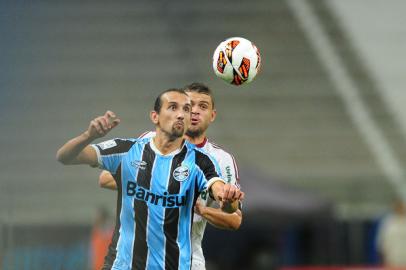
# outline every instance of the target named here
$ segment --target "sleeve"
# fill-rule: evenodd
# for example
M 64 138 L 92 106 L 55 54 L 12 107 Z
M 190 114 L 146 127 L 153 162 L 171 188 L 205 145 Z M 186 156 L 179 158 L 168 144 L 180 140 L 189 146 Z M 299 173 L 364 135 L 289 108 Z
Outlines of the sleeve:
M 220 157 L 219 155 L 218 161 L 220 166 L 222 178 L 228 183 L 233 184 L 240 188 L 238 168 L 234 157 L 230 154 L 224 151 Z
M 90 145 L 96 150 L 99 166 L 100 168 L 107 170 L 114 174 L 122 160 L 122 158 L 130 149 L 134 145 L 135 141 L 123 139 L 114 139 L 106 141 L 100 143 Z
M 222 175 L 222 177 L 227 183 L 235 185 L 236 187 L 240 189 L 241 188 L 239 180 L 239 173 L 237 164 L 233 155 L 223 150 L 219 156 L 218 155 L 218 160 L 220 167 Z M 242 210 L 242 203 L 243 202 L 239 201 L 239 209 Z
M 220 177 L 220 173 L 219 164 L 213 159 L 207 155 L 199 151 L 196 151 L 196 164 L 200 170 L 201 173 L 199 174 L 198 181 L 198 189 L 200 193 L 204 190 L 209 188 L 214 182 L 219 181 L 226 182 L 221 178 Z

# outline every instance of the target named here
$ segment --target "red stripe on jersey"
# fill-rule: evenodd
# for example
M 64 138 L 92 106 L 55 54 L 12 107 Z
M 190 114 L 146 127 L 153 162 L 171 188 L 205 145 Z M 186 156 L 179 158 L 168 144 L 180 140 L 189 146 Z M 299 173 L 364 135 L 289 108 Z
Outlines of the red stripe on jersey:
M 220 149 L 224 150 L 222 147 L 217 144 L 216 144 L 212 142 L 211 141 L 212 146 L 217 149 Z
M 204 147 L 204 146 L 208 140 L 207 141 L 207 137 L 205 137 L 203 141 L 201 143 L 194 145 L 200 148 Z
M 239 178 L 239 172 L 237 164 L 233 155 L 227 152 L 225 153 L 228 153 L 232 158 L 235 172 L 236 184 L 239 188 L 240 187 Z M 216 144 L 212 142 L 210 142 L 213 147 L 217 149 L 220 149 L 225 151 L 222 147 L 217 144 Z
M 142 138 L 150 132 L 152 131 L 147 131 L 143 133 L 137 138 L 141 139 Z
M 239 186 L 240 186 L 239 179 L 239 172 L 237 164 L 233 155 L 230 154 L 232 158 L 234 166 L 236 178 L 236 182 L 238 185 Z

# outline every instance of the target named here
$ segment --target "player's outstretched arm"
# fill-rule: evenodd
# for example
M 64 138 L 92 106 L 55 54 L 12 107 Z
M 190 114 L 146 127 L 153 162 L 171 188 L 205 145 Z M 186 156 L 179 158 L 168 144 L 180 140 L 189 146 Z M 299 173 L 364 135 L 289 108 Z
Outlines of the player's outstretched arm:
M 114 190 L 117 190 L 117 186 L 116 182 L 113 177 L 111 173 L 107 171 L 104 170 L 100 173 L 99 178 L 99 186 L 103 188 Z
M 85 132 L 74 138 L 70 140 L 61 147 L 57 152 L 56 157 L 58 161 L 65 165 L 76 164 L 87 164 L 93 166 L 97 166 L 98 163 L 96 151 L 89 145 L 92 141 L 96 139 L 104 136 L 113 128 L 119 124 L 120 120 L 116 118 L 115 114 L 111 111 L 107 111 L 104 115 L 96 118 L 91 121 L 88 128 Z
M 195 212 L 201 216 L 205 219 L 212 225 L 218 228 L 222 229 L 235 230 L 239 229 L 242 222 L 242 213 L 239 209 L 233 213 L 227 213 L 217 208 L 207 207 L 202 205 L 198 199 L 195 205 Z

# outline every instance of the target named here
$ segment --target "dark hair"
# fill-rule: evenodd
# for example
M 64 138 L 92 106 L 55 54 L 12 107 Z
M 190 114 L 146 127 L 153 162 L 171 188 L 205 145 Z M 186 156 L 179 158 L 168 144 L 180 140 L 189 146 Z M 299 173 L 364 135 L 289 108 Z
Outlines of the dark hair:
M 175 88 L 171 88 L 166 90 L 165 90 L 159 94 L 155 101 L 154 106 L 154 111 L 158 112 L 159 113 L 161 109 L 162 105 L 162 96 L 167 93 L 170 92 L 175 92 L 183 94 L 187 96 L 187 93 L 182 89 Z
M 212 107 L 214 108 L 214 98 L 211 89 L 206 85 L 202 83 L 196 82 L 194 82 L 190 84 L 183 87 L 183 89 L 186 93 L 189 92 L 195 92 L 200 94 L 204 94 L 208 95 L 211 99 L 212 103 Z

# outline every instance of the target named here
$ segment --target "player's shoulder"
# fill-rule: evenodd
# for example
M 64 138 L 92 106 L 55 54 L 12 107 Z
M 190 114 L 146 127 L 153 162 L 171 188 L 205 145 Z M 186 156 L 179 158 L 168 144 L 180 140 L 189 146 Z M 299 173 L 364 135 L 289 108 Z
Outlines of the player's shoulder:
M 101 143 L 111 147 L 112 146 L 126 146 L 130 147 L 136 144 L 140 144 L 142 145 L 147 143 L 150 141 L 151 137 L 145 137 L 141 138 L 137 137 L 139 138 L 115 138 Z
M 98 152 L 103 155 L 108 155 L 121 153 L 128 152 L 133 146 L 137 141 L 136 139 L 132 138 L 112 138 L 114 139 L 107 140 L 93 145 Z
M 114 138 L 95 144 L 97 145 L 101 148 L 103 149 L 106 148 L 111 148 L 119 145 L 128 144 L 133 144 L 138 140 L 134 138 Z
M 214 156 L 215 158 L 220 159 L 230 159 L 234 160 L 235 159 L 233 155 L 218 144 L 208 140 L 204 148 L 206 152 Z
M 138 139 L 150 138 L 155 137 L 156 133 L 155 131 L 146 131 L 144 132 L 138 136 Z
M 208 151 L 203 148 L 199 147 L 192 143 L 186 140 L 185 143 L 186 148 L 187 146 L 188 151 L 191 151 L 195 153 L 197 159 L 205 158 L 212 159 L 213 157 Z

